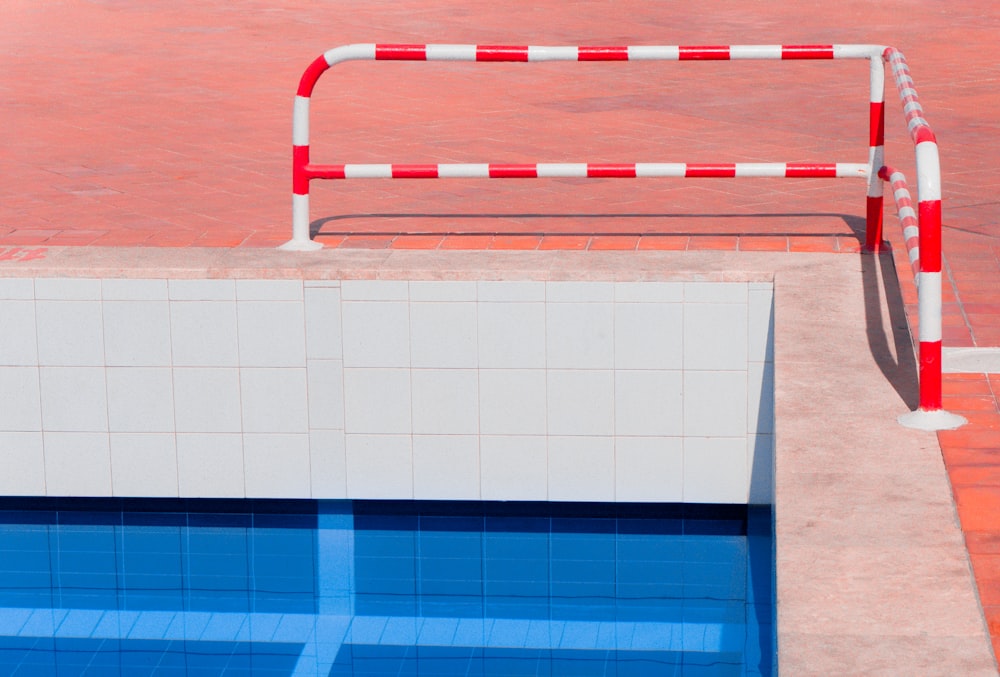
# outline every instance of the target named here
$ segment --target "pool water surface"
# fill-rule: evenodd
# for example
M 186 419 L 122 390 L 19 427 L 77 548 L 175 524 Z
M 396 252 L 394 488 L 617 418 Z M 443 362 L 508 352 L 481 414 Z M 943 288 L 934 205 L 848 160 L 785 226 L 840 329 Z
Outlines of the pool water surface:
M 771 508 L 716 505 L 389 501 L 262 501 L 117 499 L 0 499 L 0 675 L 315 675 L 330 676 L 653 675 L 771 675 L 774 670 L 774 564 Z

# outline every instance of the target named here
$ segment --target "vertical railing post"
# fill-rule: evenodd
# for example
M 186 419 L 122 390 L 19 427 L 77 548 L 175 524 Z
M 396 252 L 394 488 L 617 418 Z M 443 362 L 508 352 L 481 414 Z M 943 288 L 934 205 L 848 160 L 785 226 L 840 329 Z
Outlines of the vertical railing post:
M 883 183 L 878 174 L 884 163 L 884 131 L 885 127 L 884 66 L 882 55 L 873 55 L 869 58 L 870 66 L 869 147 L 869 165 L 866 220 L 865 251 L 876 252 L 880 250 L 883 237 Z

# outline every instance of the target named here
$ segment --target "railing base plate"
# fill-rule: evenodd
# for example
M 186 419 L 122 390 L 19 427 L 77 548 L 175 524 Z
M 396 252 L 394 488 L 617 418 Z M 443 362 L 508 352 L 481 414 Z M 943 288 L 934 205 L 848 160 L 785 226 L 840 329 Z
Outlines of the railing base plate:
M 323 248 L 323 244 L 314 240 L 297 240 L 293 239 L 278 247 L 279 250 L 290 251 L 314 251 Z
M 965 417 L 943 410 L 937 410 L 929 411 L 919 409 L 899 416 L 897 420 L 901 425 L 908 428 L 928 431 L 951 430 L 958 428 L 967 423 Z

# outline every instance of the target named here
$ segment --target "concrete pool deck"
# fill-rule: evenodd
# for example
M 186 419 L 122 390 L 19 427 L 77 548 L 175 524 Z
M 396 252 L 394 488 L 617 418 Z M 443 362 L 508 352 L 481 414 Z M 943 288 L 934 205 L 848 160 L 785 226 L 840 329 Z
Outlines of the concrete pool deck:
M 148 268 L 153 247 L 168 269 L 243 270 L 274 260 L 270 249 L 289 238 L 291 100 L 300 72 L 319 52 L 339 44 L 369 41 L 570 44 L 887 43 L 906 54 L 928 117 L 941 142 L 944 196 L 945 347 L 1000 347 L 1000 251 L 994 230 L 1000 216 L 994 158 L 1000 156 L 996 52 L 997 9 L 983 0 L 945 7 L 934 1 L 761 6 L 712 0 L 697 8 L 636 2 L 579 4 L 569 16 L 560 2 L 534 2 L 530 16 L 490 2 L 372 1 L 308 7 L 294 1 L 240 3 L 145 2 L 140 4 L 71 0 L 61 3 L 9 2 L 0 32 L 6 52 L 0 100 L 5 142 L 0 157 L 0 275 L 22 275 L 43 262 L 50 274 L 92 276 Z M 317 92 L 314 147 L 318 161 L 715 161 L 858 160 L 865 148 L 867 79 L 862 65 L 701 65 L 683 72 L 671 63 L 626 70 L 613 66 L 497 67 L 467 75 L 468 66 L 377 68 L 362 63 L 325 78 Z M 396 249 L 674 249 L 700 260 L 698 250 L 775 250 L 795 264 L 835 258 L 870 275 L 878 259 L 857 256 L 864 190 L 857 182 L 818 181 L 592 182 L 550 180 L 542 182 L 371 182 L 316 186 L 312 217 L 329 247 L 377 249 L 357 255 L 380 262 Z M 971 420 L 966 427 L 932 436 L 902 433 L 912 455 L 921 460 L 927 443 L 945 462 L 986 622 L 1000 643 L 1000 376 L 981 372 L 945 375 L 945 406 Z M 883 424 L 865 426 L 866 456 L 881 456 L 907 389 L 897 385 L 886 402 L 843 398 L 837 424 L 849 430 L 858 412 Z M 916 297 L 894 215 L 886 208 L 886 230 L 900 276 L 890 324 L 898 329 L 902 310 L 914 331 Z M 887 158 L 914 180 L 911 149 L 891 87 L 887 95 Z M 933 462 L 917 471 L 893 474 L 892 505 L 935 484 Z M 901 598 L 869 609 L 889 627 L 902 617 L 949 611 L 932 605 L 923 613 Z M 786 471 L 821 494 L 838 479 L 814 464 L 810 473 L 790 465 Z M 826 623 L 813 626 L 845 641 L 866 626 L 858 618 Z M 899 572 L 911 563 L 896 550 L 872 561 L 868 574 Z M 853 322 L 877 316 L 860 294 L 829 305 L 853 313 Z M 872 654 L 855 671 L 896 673 L 892 651 Z M 833 651 L 837 641 L 803 631 L 801 646 Z M 841 359 L 848 388 L 858 360 L 874 360 L 870 344 L 866 353 Z M 882 370 L 881 393 L 913 369 Z M 832 609 L 854 591 L 846 583 L 824 601 Z M 819 426 L 806 432 L 827 443 L 840 436 Z M 841 538 L 834 562 L 858 556 Z M 800 526 L 804 532 L 835 525 L 818 506 L 819 526 Z M 815 259 L 802 251 L 841 252 L 843 256 Z M 807 657 L 781 657 L 819 673 Z M 886 477 L 873 469 L 856 488 Z M 865 641 L 854 636 L 853 650 L 863 661 Z M 899 655 L 915 636 L 900 632 Z M 897 538 L 888 521 L 879 542 Z M 861 446 L 828 452 L 851 457 Z M 817 559 L 808 564 L 822 575 L 827 566 Z M 875 540 L 870 526 L 857 546 Z M 931 535 L 911 534 L 914 547 Z M 828 89 L 814 89 L 819 72 Z

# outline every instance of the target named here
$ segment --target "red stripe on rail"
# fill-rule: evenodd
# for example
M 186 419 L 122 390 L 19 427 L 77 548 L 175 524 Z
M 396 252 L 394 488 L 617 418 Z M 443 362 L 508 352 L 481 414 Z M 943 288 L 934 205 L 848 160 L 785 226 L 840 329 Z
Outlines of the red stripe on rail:
M 942 398 L 942 358 L 941 341 L 920 341 L 919 346 L 919 372 L 920 408 L 924 410 L 936 411 L 942 409 L 943 405 Z
M 782 59 L 834 59 L 834 54 L 832 45 L 782 45 Z
M 884 114 L 885 106 L 884 102 L 870 102 L 870 146 L 884 146 Z
M 420 44 L 377 44 L 375 47 L 375 60 L 411 60 L 422 61 L 426 60 L 426 45 Z
M 306 170 L 310 178 L 329 179 L 346 179 L 346 166 L 342 164 L 338 165 L 315 165 L 307 167 Z
M 730 50 L 729 46 L 679 46 L 679 60 L 730 60 Z
M 818 178 L 823 177 L 832 178 L 836 178 L 837 174 L 836 164 L 830 163 L 786 163 L 785 176 L 789 178 Z
M 476 61 L 485 62 L 527 62 L 529 46 L 510 46 L 488 45 L 480 45 L 476 47 Z
M 391 174 L 392 178 L 408 179 L 431 178 L 438 178 L 438 165 L 434 164 L 428 165 L 409 165 L 393 164 L 391 167 Z
M 293 146 L 293 194 L 304 195 L 309 194 L 309 175 L 307 171 L 307 167 L 310 156 L 310 146 Z
M 578 49 L 578 61 L 626 61 L 629 59 L 627 46 L 580 46 Z
M 537 166 L 534 164 L 514 164 L 510 165 L 494 164 L 489 164 L 489 178 L 537 178 Z
M 587 164 L 587 176 L 590 178 L 636 178 L 636 168 L 634 163 L 632 164 Z
M 920 242 L 921 272 L 930 273 L 941 272 L 942 268 L 941 237 L 941 200 L 936 200 L 918 201 L 918 213 L 920 228 Z
M 315 59 L 307 68 L 301 77 L 297 92 L 297 95 L 305 97 L 311 96 L 312 91 L 318 79 L 322 73 L 330 67 L 323 55 Z
M 735 164 L 686 164 L 685 177 L 693 178 L 702 177 L 735 177 L 736 173 L 736 168 Z

